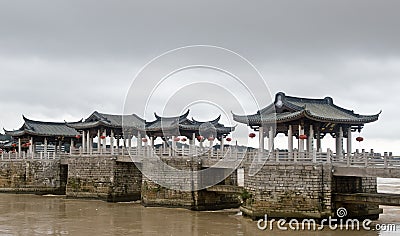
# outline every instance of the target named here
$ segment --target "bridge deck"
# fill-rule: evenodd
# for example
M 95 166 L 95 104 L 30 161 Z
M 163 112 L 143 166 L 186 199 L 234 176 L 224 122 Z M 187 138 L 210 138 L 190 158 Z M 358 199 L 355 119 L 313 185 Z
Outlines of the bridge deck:
M 398 206 L 400 206 L 400 194 L 377 193 L 376 194 L 368 193 L 357 193 L 353 194 L 337 193 L 338 194 L 334 194 L 334 200 L 338 202 L 355 203 L 373 203 L 381 205 Z
M 262 153 L 257 150 L 240 150 L 232 146 L 228 147 L 223 150 L 201 150 L 200 148 L 175 150 L 162 148 L 152 149 L 148 146 L 140 149 L 134 148 L 121 148 L 112 152 L 108 149 L 104 150 L 100 149 L 94 149 L 89 153 L 84 153 L 79 150 L 74 150 L 69 153 L 34 153 L 28 154 L 24 152 L 22 154 L 14 153 L 1 153 L 0 160 L 5 161 L 23 161 L 28 159 L 35 160 L 62 159 L 96 156 L 102 156 L 105 158 L 114 158 L 119 162 L 141 162 L 143 159 L 163 157 L 168 158 L 177 158 L 201 160 L 203 167 L 227 168 L 231 169 L 239 167 L 246 163 L 253 163 L 261 165 L 267 163 L 280 163 L 291 164 L 300 163 L 323 164 L 330 164 L 334 167 L 334 171 L 333 175 L 338 176 L 382 177 L 389 178 L 400 178 L 400 157 L 392 156 L 389 152 L 382 155 L 376 153 L 356 152 L 349 155 L 345 154 L 338 156 L 328 149 L 328 152 L 318 152 L 314 150 L 311 152 L 303 152 L 295 151 L 291 152 L 276 150 L 269 152 L 265 149 Z
M 382 166 L 381 167 L 377 166 L 366 167 L 362 166 L 342 166 L 338 165 L 340 166 L 334 166 L 333 173 L 334 176 L 347 176 L 368 177 L 372 177 L 393 178 L 400 178 L 400 168 L 398 167 L 386 167 L 386 168 Z
M 239 186 L 229 185 L 215 185 L 205 189 L 208 191 L 222 193 L 231 193 L 241 194 L 243 192 L 244 188 Z

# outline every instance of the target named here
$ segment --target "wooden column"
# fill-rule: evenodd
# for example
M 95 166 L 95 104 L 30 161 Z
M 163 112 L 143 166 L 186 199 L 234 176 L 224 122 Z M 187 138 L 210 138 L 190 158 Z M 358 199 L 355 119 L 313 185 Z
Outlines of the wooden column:
M 89 140 L 89 149 L 90 155 L 93 155 L 93 145 L 94 137 L 90 137 Z
M 137 140 L 137 149 L 138 155 L 141 151 L 142 147 L 142 140 L 140 131 L 138 131 Z
M 275 136 L 273 131 L 273 127 L 271 125 L 269 128 L 269 137 L 268 148 L 269 152 L 273 152 L 274 150 L 274 140 Z
M 289 154 L 293 153 L 293 129 L 292 125 L 289 125 L 288 130 L 288 150 Z
M 298 151 L 300 152 L 304 152 L 304 140 L 302 139 L 300 139 L 300 135 L 304 135 L 304 130 L 302 126 L 300 124 L 299 126 L 299 132 L 298 147 Z
M 86 136 L 85 131 L 82 131 L 82 152 L 86 152 Z
M 44 154 L 47 159 L 47 152 L 48 146 L 47 139 L 45 136 L 44 141 Z
M 120 142 L 120 137 L 119 135 L 116 139 L 116 150 L 117 154 L 119 154 Z
M 319 153 L 321 150 L 321 139 L 320 134 L 321 136 L 320 131 L 321 130 L 317 129 L 317 136 L 316 134 L 317 138 L 317 149 Z
M 203 150 L 203 143 L 205 139 L 204 136 L 203 138 L 199 143 L 200 149 Z
M 29 149 L 29 154 L 30 152 L 32 159 L 33 157 L 33 137 L 30 137 L 30 141 L 28 142 L 30 142 Z
M 155 154 L 154 145 L 154 138 L 152 135 L 150 138 L 150 149 L 149 147 L 150 151 L 149 155 L 152 156 L 153 156 L 154 152 Z
M 91 149 L 90 146 L 90 130 L 88 130 L 86 136 L 87 136 L 86 139 L 87 137 L 86 143 L 87 141 L 87 148 L 86 153 L 88 153 L 89 154 Z
M 349 158 L 351 158 L 352 148 L 352 136 L 351 127 L 349 127 L 347 131 L 348 134 L 347 139 L 347 158 L 351 159 Z
M 111 156 L 112 155 L 114 155 L 114 132 L 111 128 L 110 141 Z
M 22 152 L 21 154 L 22 150 L 21 143 L 21 138 L 18 138 L 18 157 L 22 158 L 20 157 L 22 157 Z
M 221 135 L 220 148 L 220 149 L 223 154 L 224 150 L 224 139 L 226 139 L 222 136 Z
M 339 127 L 339 130 L 336 135 L 336 154 L 338 158 L 339 156 L 339 159 L 342 159 L 343 157 L 342 152 L 343 154 L 343 131 L 342 127 Z
M 191 141 L 190 145 L 191 149 L 190 153 L 191 155 L 195 155 L 195 147 L 196 149 L 195 142 L 196 137 L 194 132 L 192 135 L 192 140 L 189 141 Z
M 313 152 L 313 144 L 314 134 L 314 130 L 312 125 L 310 125 L 309 130 L 310 128 L 309 133 L 309 134 L 307 138 L 307 152 L 309 153 Z
M 33 139 L 33 136 L 31 139 L 32 143 L 31 141 L 32 151 L 32 156 L 33 158 L 36 152 L 36 146 L 34 142 L 36 141 Z
M 107 139 L 106 141 L 107 137 L 107 131 L 108 130 L 104 129 L 103 136 L 106 137 L 102 140 L 103 146 L 103 153 L 106 153 L 107 143 Z
M 261 126 L 259 128 L 259 152 L 262 153 L 263 153 L 265 148 L 264 147 L 264 128 L 265 127 Z
M 70 156 L 72 154 L 74 147 L 74 142 L 73 138 L 71 138 L 70 145 Z
M 97 132 L 98 141 L 97 144 L 98 142 L 97 147 L 97 152 L 100 154 L 102 154 L 101 144 L 101 140 L 100 135 L 101 137 L 101 132 L 99 128 Z
M 127 142 L 128 140 L 128 148 L 129 152 L 131 152 L 132 146 L 132 136 L 129 136 Z
M 172 152 L 171 152 L 173 157 L 174 156 L 176 155 L 176 141 L 174 140 L 176 136 L 172 136 Z

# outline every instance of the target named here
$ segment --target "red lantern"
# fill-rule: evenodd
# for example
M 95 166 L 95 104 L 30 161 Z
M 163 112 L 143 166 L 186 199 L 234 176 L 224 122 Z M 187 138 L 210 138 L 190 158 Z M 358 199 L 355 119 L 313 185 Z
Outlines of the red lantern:
M 226 139 L 227 142 L 229 142 L 233 140 L 229 137 L 227 138 Z
M 298 136 L 300 137 L 299 138 L 303 140 L 307 139 L 307 135 L 303 134 Z
M 251 133 L 250 132 L 249 137 L 252 138 L 256 137 L 256 134 L 255 133 Z
M 13 142 L 12 147 L 16 147 L 18 145 L 14 143 Z
M 32 144 L 29 142 L 25 144 L 28 146 L 30 146 Z
M 356 141 L 361 142 L 365 139 L 362 137 L 358 137 L 357 136 Z
M 102 139 L 105 139 L 107 137 L 103 135 L 99 137 Z
M 76 135 L 76 139 L 80 139 L 82 137 L 80 135 Z
M 145 143 L 148 141 L 147 138 L 142 138 L 142 142 L 146 142 Z
M 181 140 L 182 142 L 186 142 L 187 140 L 184 136 Z
M 197 136 L 197 139 L 199 142 L 203 140 L 204 139 L 203 136 L 199 136 L 201 135 Z
M 214 141 L 215 138 L 213 137 L 208 137 L 208 141 Z
M 175 137 L 173 140 L 176 142 L 180 141 L 180 138 L 179 137 Z

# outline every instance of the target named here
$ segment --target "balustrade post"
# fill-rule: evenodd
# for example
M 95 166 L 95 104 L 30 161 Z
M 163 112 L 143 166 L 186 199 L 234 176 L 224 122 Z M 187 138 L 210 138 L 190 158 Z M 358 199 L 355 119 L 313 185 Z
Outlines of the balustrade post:
M 316 163 L 317 162 L 316 153 L 316 149 L 314 148 L 313 147 L 312 156 L 313 163 Z
M 346 165 L 349 166 L 350 166 L 351 155 L 347 155 Z
M 365 149 L 362 149 L 361 151 L 361 155 L 362 159 L 368 159 L 368 156 L 366 154 Z
M 384 152 L 384 168 L 387 168 L 388 166 L 388 156 L 387 152 Z
M 236 160 L 238 160 L 238 150 L 236 146 L 235 150 Z M 231 146 L 228 148 L 233 148 Z
M 331 151 L 328 147 L 327 152 L 327 163 L 332 163 Z

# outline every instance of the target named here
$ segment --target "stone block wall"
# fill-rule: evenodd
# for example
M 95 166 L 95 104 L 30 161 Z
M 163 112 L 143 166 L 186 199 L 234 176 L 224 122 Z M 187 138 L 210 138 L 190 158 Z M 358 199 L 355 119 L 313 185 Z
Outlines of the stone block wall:
M 10 161 L 0 161 L 0 192 L 18 193 L 51 194 L 65 194 L 65 187 L 64 182 L 60 180 L 60 174 L 61 168 L 59 160 L 22 160 Z
M 248 175 L 249 165 L 245 166 L 245 187 L 246 192 L 243 196 L 244 203 L 241 209 L 244 214 L 253 218 L 258 218 L 262 217 L 266 214 L 270 217 L 314 218 L 323 218 L 332 215 L 332 173 L 332 167 L 327 164 L 299 163 L 266 163 L 258 173 L 253 176 Z
M 362 193 L 377 193 L 377 178 L 375 177 L 362 177 L 361 180 L 361 187 Z
M 68 159 L 68 178 L 66 192 L 67 197 L 72 198 L 88 198 L 99 199 L 109 201 L 132 201 L 140 199 L 141 183 L 141 173 L 135 165 L 134 163 L 126 162 L 116 162 L 115 158 L 105 157 L 95 157 L 76 157 Z
M 377 177 L 367 177 L 345 176 L 335 176 L 333 179 L 333 193 L 377 193 Z M 341 207 L 345 207 L 348 213 L 348 217 L 356 218 L 360 218 L 378 219 L 379 215 L 382 211 L 379 209 L 379 205 L 375 204 L 349 203 L 335 202 L 334 205 L 335 210 Z
M 347 176 L 335 176 L 333 179 L 333 192 L 336 193 L 357 193 L 362 192 L 362 179 L 361 177 Z
M 113 202 L 120 201 L 127 201 L 140 200 L 141 196 L 142 174 L 138 168 L 134 163 L 128 162 L 115 162 L 114 165 L 114 181 L 110 190 L 110 195 L 108 200 Z
M 228 208 L 233 207 L 237 207 L 240 205 L 238 196 L 234 194 L 226 194 L 214 192 L 210 192 L 206 190 L 190 191 L 183 191 L 186 190 L 196 188 L 201 181 L 212 182 L 212 176 L 203 176 L 196 174 L 189 177 L 184 177 L 180 175 L 169 174 L 168 168 L 170 167 L 158 165 L 156 161 L 148 160 L 143 161 L 144 174 L 148 173 L 148 176 L 143 176 L 142 183 L 142 204 L 146 206 L 182 207 L 194 210 L 211 210 Z M 192 160 L 180 157 L 170 157 L 161 160 L 168 166 L 181 170 L 191 170 L 198 171 L 202 169 L 201 161 L 196 160 Z M 154 182 L 155 179 L 158 179 L 169 184 L 173 189 L 161 185 Z M 232 176 L 221 182 L 234 183 L 235 176 Z M 221 174 L 218 170 L 214 170 L 216 175 Z M 221 171 L 227 171 L 222 169 Z M 167 171 L 163 173 L 162 171 Z

